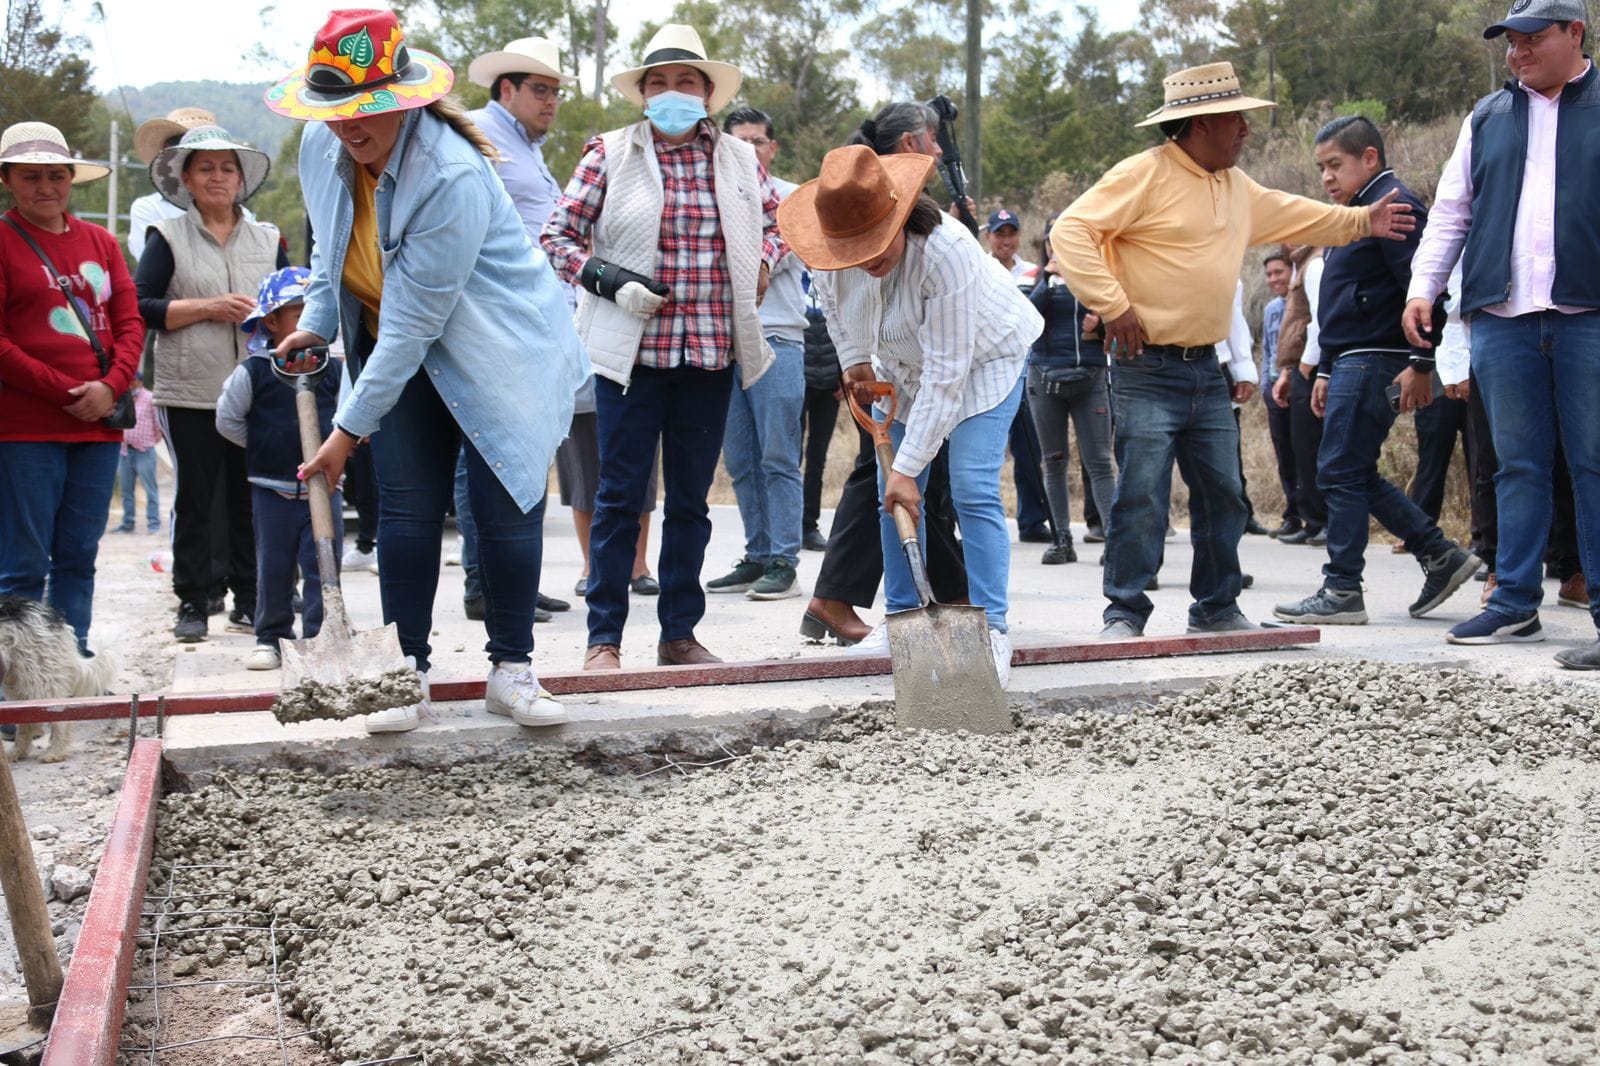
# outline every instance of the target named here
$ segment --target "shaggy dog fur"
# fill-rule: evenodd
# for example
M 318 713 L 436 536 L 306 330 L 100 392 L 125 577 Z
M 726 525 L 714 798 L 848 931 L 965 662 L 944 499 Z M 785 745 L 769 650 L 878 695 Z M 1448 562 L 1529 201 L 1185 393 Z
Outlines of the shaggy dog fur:
M 11 596 L 0 596 L 0 686 L 8 700 L 22 701 L 97 696 L 106 692 L 116 667 L 108 654 L 89 659 L 80 655 L 74 633 L 57 611 L 40 603 Z M 52 763 L 65 759 L 71 735 L 70 722 L 51 723 L 50 743 L 38 761 Z M 36 724 L 18 724 L 12 755 L 14 761 L 26 758 L 42 728 Z

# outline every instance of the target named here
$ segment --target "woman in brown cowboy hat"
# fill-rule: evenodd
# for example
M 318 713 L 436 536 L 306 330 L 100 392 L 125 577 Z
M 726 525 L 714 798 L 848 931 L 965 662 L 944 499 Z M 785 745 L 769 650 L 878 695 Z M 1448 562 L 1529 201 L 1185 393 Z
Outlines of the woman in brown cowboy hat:
M 1010 426 L 1019 405 L 1027 351 L 1044 327 L 1040 315 L 961 224 L 921 192 L 933 168 L 933 158 L 917 154 L 876 155 L 870 147 L 855 145 L 833 150 L 825 156 L 819 178 L 800 187 L 779 208 L 779 222 L 785 241 L 811 268 L 848 385 L 877 377 L 895 384 L 899 410 L 890 430 L 896 453 L 892 468 L 880 471 L 883 499 L 881 520 L 886 610 L 892 613 L 919 605 L 889 510 L 897 503 L 918 514 L 929 465 L 945 439 L 949 438 L 951 491 L 965 546 L 969 597 L 987 612 L 996 667 L 1003 684 L 1009 679 L 1010 647 L 1007 618 L 1010 535 L 999 493 L 1000 474 Z M 868 653 L 888 648 L 882 625 L 857 647 Z
M 58 129 L 40 122 L 11 125 L 0 137 L 0 181 L 15 203 L 0 221 L 0 593 L 42 601 L 48 579 L 49 602 L 65 616 L 85 653 L 91 620 L 97 547 L 106 524 L 123 431 L 101 424 L 135 378 L 144 336 L 133 287 L 114 237 L 103 228 L 77 219 L 68 211 L 71 186 L 107 176 L 110 168 L 73 157 Z

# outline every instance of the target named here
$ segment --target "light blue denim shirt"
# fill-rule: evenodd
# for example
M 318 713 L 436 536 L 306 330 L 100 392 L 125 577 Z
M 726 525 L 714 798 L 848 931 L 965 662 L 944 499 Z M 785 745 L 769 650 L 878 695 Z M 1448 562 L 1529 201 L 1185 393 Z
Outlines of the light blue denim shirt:
M 422 367 L 461 428 L 525 513 L 544 497 L 549 465 L 571 422 L 574 392 L 591 370 L 575 332 L 562 285 L 527 233 L 492 164 L 441 119 L 419 108 L 406 114 L 396 145 L 376 187 L 376 215 L 384 279 L 377 343 L 335 416 L 335 424 L 361 437 L 377 432 L 409 381 Z M 359 332 L 360 304 L 340 283 L 354 217 L 352 160 L 323 123 L 311 123 L 303 135 L 299 163 L 300 183 L 316 239 L 301 328 L 331 340 L 342 324 L 348 349 Z

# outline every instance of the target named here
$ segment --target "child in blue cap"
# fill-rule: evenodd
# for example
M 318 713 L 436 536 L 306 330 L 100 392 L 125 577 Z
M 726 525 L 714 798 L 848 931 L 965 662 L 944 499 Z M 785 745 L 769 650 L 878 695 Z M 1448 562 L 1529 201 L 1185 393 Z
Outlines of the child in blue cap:
M 271 359 L 276 342 L 297 329 L 310 271 L 302 267 L 288 267 L 274 272 L 260 283 L 256 309 L 242 324 L 251 354 L 227 379 L 215 413 L 218 433 L 245 449 L 247 475 L 252 487 L 257 565 L 257 595 L 254 628 L 257 644 L 246 660 L 248 670 L 269 670 L 281 667 L 279 640 L 293 638 L 296 562 L 303 578 L 302 637 L 316 636 L 323 620 L 323 601 L 305 485 L 296 477 L 302 458 L 294 389 L 274 376 Z M 323 438 L 330 434 L 343 370 L 337 364 L 321 375 L 315 386 L 319 427 Z M 342 514 L 342 498 L 336 490 L 332 495 L 332 514 Z M 336 522 L 334 559 L 341 557 L 340 537 Z

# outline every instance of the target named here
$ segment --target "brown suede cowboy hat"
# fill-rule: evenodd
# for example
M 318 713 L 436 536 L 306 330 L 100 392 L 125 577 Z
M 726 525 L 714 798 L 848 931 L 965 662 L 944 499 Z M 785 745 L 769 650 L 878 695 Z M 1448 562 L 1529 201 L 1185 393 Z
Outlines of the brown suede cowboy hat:
M 813 270 L 838 270 L 861 265 L 882 255 L 906 222 L 936 164 L 931 156 L 902 152 L 881 157 L 865 144 L 833 149 L 824 156 L 819 177 L 798 187 L 779 205 L 778 218 L 779 231 L 792 251 Z

